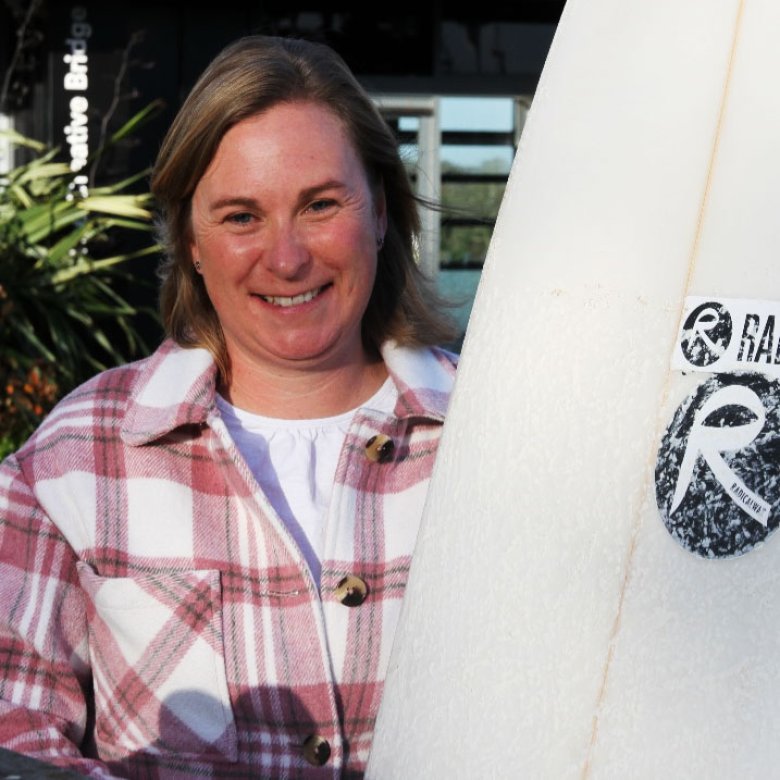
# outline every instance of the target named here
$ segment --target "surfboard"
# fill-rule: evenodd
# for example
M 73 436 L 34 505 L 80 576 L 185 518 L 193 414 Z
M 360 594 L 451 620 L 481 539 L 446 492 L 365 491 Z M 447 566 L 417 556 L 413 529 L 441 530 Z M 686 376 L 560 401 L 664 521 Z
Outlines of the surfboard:
M 417 545 L 368 767 L 369 778 L 739 778 L 777 776 L 780 765 L 780 471 L 780 264 L 780 43 L 780 4 L 775 0 L 570 0 L 562 15 L 516 155 L 477 293 Z

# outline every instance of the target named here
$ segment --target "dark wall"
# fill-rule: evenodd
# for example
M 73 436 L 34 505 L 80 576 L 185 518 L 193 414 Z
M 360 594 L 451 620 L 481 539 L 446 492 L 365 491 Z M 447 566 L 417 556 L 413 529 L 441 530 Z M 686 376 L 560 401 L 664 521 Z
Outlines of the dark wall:
M 51 140 L 57 143 L 63 117 L 62 79 L 75 12 L 90 29 L 88 38 L 90 110 L 101 119 L 110 111 L 114 126 L 151 99 L 163 99 L 169 110 L 158 119 L 159 126 L 166 125 L 179 102 L 214 55 L 231 40 L 249 33 L 295 35 L 327 42 L 337 49 L 369 88 L 384 91 L 485 94 L 507 94 L 533 91 L 563 5 L 562 0 L 518 0 L 512 3 L 481 2 L 456 11 L 447 4 L 396 0 L 392 4 L 354 3 L 296 3 L 291 13 L 289 0 L 242 0 L 145 2 L 141 0 L 86 0 L 79 2 L 44 0 L 40 23 L 46 35 L 50 69 L 37 102 L 48 98 Z M 155 151 L 144 136 L 147 158 Z M 118 103 L 113 93 L 121 80 Z

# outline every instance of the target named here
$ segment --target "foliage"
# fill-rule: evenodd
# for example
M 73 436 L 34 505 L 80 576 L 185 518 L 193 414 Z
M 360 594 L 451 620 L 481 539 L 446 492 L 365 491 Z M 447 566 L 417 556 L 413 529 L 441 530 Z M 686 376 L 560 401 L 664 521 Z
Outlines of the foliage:
M 441 246 L 441 263 L 447 267 L 468 266 L 479 266 L 485 259 L 491 238 L 494 224 L 505 190 L 506 182 L 460 182 L 455 179 L 442 184 L 442 205 L 446 216 L 442 223 Z M 443 166 L 443 172 L 452 174 L 491 173 L 502 171 L 502 160 L 485 160 L 477 171 L 463 169 L 453 165 Z M 458 224 L 457 218 L 465 218 L 469 224 Z
M 57 151 L 11 131 L 4 133 L 18 146 L 31 150 L 32 159 L 0 175 L 0 458 L 20 445 L 62 395 L 99 369 L 124 362 L 130 356 L 145 348 L 134 320 L 138 312 L 118 290 L 118 282 L 129 277 L 120 267 L 129 260 L 158 252 L 149 235 L 141 248 L 114 254 L 117 238 L 152 231 L 149 193 L 132 194 L 133 187 L 146 175 L 146 171 L 116 184 L 90 189 L 76 185 L 69 165 L 56 161 Z M 113 135 L 112 141 L 124 136 L 149 114 L 151 109 L 140 113 Z

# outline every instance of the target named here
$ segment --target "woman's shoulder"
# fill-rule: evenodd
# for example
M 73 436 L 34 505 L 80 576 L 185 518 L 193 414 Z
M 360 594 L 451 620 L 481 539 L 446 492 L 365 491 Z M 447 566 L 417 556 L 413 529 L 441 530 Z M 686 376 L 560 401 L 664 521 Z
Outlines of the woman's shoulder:
M 171 342 L 165 341 L 153 353 L 137 360 L 102 371 L 67 393 L 53 408 L 30 438 L 19 450 L 20 455 L 26 450 L 37 449 L 45 442 L 47 447 L 62 445 L 75 448 L 81 443 L 87 443 L 97 437 L 103 438 L 117 436 L 140 390 L 164 369 L 166 362 L 181 349 Z
M 124 364 L 106 369 L 96 374 L 66 394 L 55 406 L 44 421 L 44 425 L 57 418 L 61 414 L 77 409 L 85 411 L 89 409 L 106 409 L 121 410 L 130 399 L 140 378 L 154 358 L 155 353 Z
M 383 344 L 381 351 L 382 357 L 391 375 L 399 377 L 407 386 L 423 386 L 430 382 L 436 383 L 444 377 L 453 377 L 458 363 L 458 355 L 443 346 L 416 346 L 402 345 L 392 341 L 388 341 Z

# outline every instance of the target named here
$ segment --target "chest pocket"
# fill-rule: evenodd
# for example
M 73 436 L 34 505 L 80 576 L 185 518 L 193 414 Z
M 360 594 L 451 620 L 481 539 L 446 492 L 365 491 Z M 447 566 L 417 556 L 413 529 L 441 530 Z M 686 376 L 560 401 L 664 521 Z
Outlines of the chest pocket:
M 213 570 L 169 572 L 125 578 L 102 578 L 83 562 L 78 568 L 81 585 L 89 597 L 90 651 L 95 697 L 95 736 L 100 755 L 107 760 L 120 759 L 137 752 L 172 753 L 233 761 L 237 759 L 236 731 L 227 688 L 222 633 L 220 573 Z

